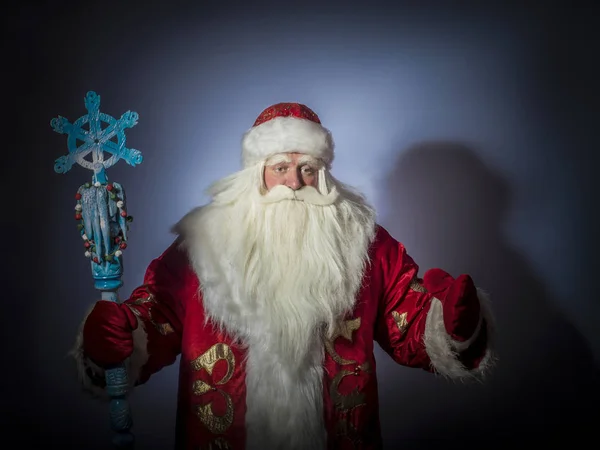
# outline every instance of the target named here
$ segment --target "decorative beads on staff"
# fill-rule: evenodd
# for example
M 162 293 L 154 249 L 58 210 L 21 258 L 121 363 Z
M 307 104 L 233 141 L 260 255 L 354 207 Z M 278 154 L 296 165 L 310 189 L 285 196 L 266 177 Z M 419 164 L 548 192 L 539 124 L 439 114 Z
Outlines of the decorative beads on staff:
M 81 186 L 75 195 L 76 202 L 74 219 L 78 221 L 77 227 L 80 232 L 85 250 L 84 255 L 95 263 L 100 264 L 102 260 L 110 262 L 116 257 L 121 257 L 123 252 L 127 247 L 127 239 L 126 232 L 129 228 L 129 224 L 133 221 L 133 216 L 129 215 L 125 208 L 125 197 L 123 189 L 118 183 L 108 183 L 104 184 L 97 182 L 92 185 L 91 183 L 86 183 Z M 91 205 L 87 205 L 84 198 L 85 191 L 91 189 L 104 189 L 108 195 L 106 196 L 108 203 L 106 210 L 108 217 L 103 217 L 103 208 L 98 210 L 99 220 L 106 220 L 109 224 L 110 240 L 109 251 L 104 253 L 101 259 L 94 237 L 100 235 L 100 230 L 94 228 L 92 224 L 85 223 L 84 214 L 84 210 L 88 210 Z M 93 220 L 97 215 L 89 213 L 88 218 Z M 92 237 L 89 236 L 92 229 Z M 119 223 L 121 226 L 114 226 Z

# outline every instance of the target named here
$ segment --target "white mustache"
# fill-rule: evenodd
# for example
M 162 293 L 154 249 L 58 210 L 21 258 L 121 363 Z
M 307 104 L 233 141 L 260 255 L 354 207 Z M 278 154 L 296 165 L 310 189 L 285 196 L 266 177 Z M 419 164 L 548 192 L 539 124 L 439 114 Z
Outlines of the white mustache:
M 302 201 L 308 204 L 323 206 L 327 206 L 333 204 L 339 196 L 339 194 L 334 186 L 327 195 L 323 195 L 315 188 L 311 186 L 305 186 L 298 190 L 294 190 L 284 185 L 275 185 L 272 189 L 262 196 L 260 198 L 261 203 L 275 203 L 284 200 L 291 200 Z

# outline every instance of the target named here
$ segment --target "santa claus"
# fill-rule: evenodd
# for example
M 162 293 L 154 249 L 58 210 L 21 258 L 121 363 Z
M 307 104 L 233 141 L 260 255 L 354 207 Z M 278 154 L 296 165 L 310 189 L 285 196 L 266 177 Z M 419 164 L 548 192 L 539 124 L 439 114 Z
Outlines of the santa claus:
M 148 266 L 144 281 L 123 304 L 99 300 L 84 319 L 74 352 L 84 387 L 102 391 L 103 370 L 126 361 L 133 384 L 140 384 L 181 355 L 179 386 L 176 448 L 185 450 L 217 448 L 260 450 L 351 449 L 381 448 L 374 342 L 378 343 L 398 364 L 422 369 L 454 379 L 481 379 L 494 363 L 492 317 L 486 296 L 466 274 L 455 278 L 440 269 L 429 270 L 420 279 L 417 266 L 403 246 L 375 222 L 374 211 L 358 193 L 332 176 L 330 170 L 334 155 L 333 138 L 314 112 L 302 104 L 284 103 L 266 108 L 242 139 L 243 169 L 210 187 L 211 202 L 190 212 L 174 228 L 177 240 Z

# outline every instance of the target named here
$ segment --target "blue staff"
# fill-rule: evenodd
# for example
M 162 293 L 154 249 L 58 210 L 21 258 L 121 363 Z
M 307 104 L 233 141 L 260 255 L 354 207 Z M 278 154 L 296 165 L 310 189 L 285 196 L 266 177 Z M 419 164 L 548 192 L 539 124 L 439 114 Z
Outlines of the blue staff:
M 60 116 L 51 120 L 51 126 L 58 134 L 66 134 L 69 153 L 56 159 L 54 169 L 58 173 L 67 173 L 75 163 L 85 168 L 93 171 L 92 180 L 80 186 L 76 194 L 75 218 L 83 243 L 85 256 L 90 259 L 94 287 L 100 291 L 102 300 L 118 302 L 118 290 L 123 284 L 121 279 L 123 271 L 122 255 L 127 243 L 129 224 L 133 219 L 127 212 L 125 192 L 122 185 L 107 180 L 106 170 L 121 159 L 134 167 L 144 160 L 140 151 L 126 147 L 125 129 L 135 126 L 138 120 L 137 112 L 127 111 L 118 120 L 100 111 L 100 96 L 90 90 L 85 97 L 85 105 L 88 112 L 72 123 Z M 110 398 L 110 424 L 115 433 L 113 441 L 116 447 L 132 449 L 134 445 L 134 437 L 130 430 L 133 424 L 127 397 L 129 386 L 128 376 L 124 364 L 106 371 L 106 390 Z

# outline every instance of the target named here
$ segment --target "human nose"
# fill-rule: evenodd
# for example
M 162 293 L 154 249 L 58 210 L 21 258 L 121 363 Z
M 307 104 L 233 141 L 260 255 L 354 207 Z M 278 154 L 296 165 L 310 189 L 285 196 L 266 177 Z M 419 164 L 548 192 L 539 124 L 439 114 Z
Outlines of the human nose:
M 287 175 L 286 178 L 286 186 L 290 188 L 290 189 L 297 190 L 302 186 L 302 183 L 299 175 L 296 171 L 292 171 L 290 170 Z

